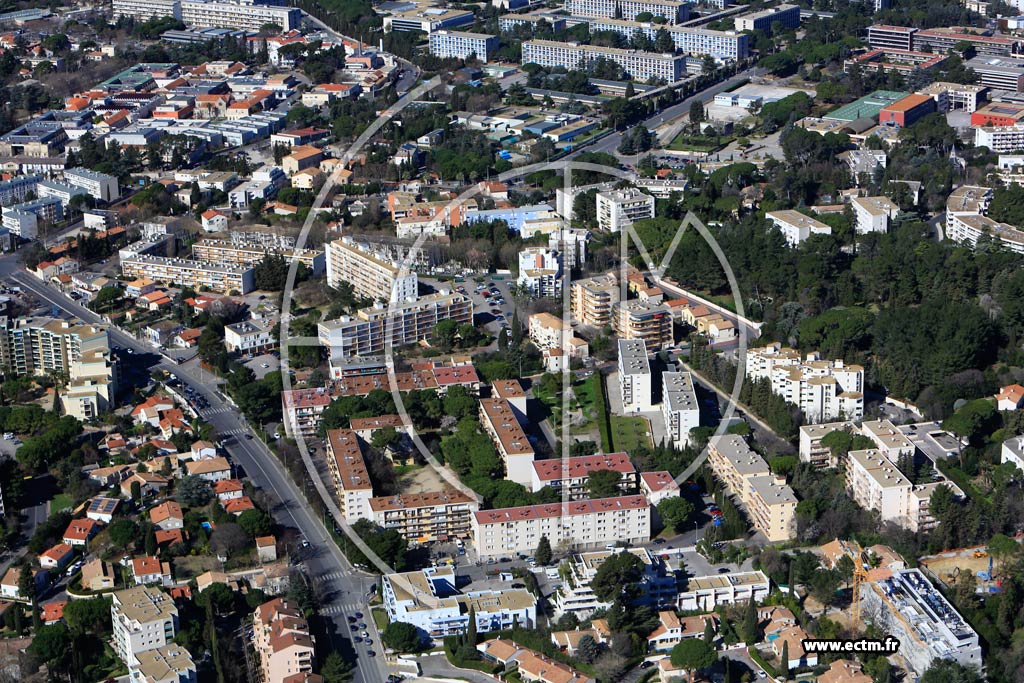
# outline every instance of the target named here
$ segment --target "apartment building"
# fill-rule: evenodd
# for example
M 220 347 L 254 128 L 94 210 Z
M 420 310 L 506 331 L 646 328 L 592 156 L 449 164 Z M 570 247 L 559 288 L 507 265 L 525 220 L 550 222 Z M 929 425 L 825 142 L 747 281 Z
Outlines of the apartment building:
M 949 239 L 975 246 L 980 238 L 987 235 L 999 240 L 1004 248 L 1015 253 L 1024 253 L 1024 231 L 1018 227 L 993 220 L 986 215 L 993 195 L 992 188 L 964 185 L 953 191 L 947 200 L 946 213 L 946 235 Z M 1024 125 L 1019 128 L 1024 133 Z
M 319 323 L 318 332 L 321 344 L 331 349 L 331 357 L 366 356 L 383 355 L 387 349 L 389 343 L 395 348 L 416 343 L 428 339 L 437 323 L 443 320 L 452 320 L 458 324 L 473 323 L 473 302 L 466 295 L 438 293 L 388 305 L 380 303 L 359 310 L 356 315 Z
M 652 396 L 653 386 L 652 376 L 646 344 L 642 339 L 619 339 L 618 344 L 618 380 L 623 412 L 628 413 L 633 413 L 653 410 L 653 400 Z
M 373 497 L 372 484 L 366 467 L 358 437 L 352 430 L 338 429 L 329 431 L 327 435 L 327 461 L 334 483 L 340 509 L 347 522 L 351 524 L 360 519 L 373 519 L 370 501 Z
M 914 34 L 919 29 L 907 27 L 886 25 L 873 25 L 868 27 L 867 41 L 872 48 L 905 50 L 910 51 L 914 49 Z
M 66 169 L 63 173 L 64 180 L 67 184 L 84 189 L 92 197 L 108 203 L 116 200 L 120 197 L 118 181 L 115 177 L 80 167 L 71 169 Z
M 529 487 L 532 479 L 532 464 L 535 457 L 535 453 L 508 400 L 500 398 L 480 399 L 479 415 L 481 423 L 494 444 L 505 466 L 506 474 L 505 478 Z
M 907 663 L 913 676 L 920 677 L 938 660 L 955 662 L 971 669 L 980 670 L 983 665 L 979 635 L 919 569 L 898 569 L 891 572 L 891 576 L 861 583 L 860 592 L 863 613 L 869 615 L 873 624 L 899 640 L 901 656 Z
M 667 19 L 669 24 L 676 24 L 687 20 L 689 16 L 690 4 L 673 0 L 566 0 L 565 9 L 568 14 L 575 17 L 591 17 L 602 18 L 618 16 L 630 20 L 635 20 L 638 15 L 649 13 L 654 16 Z
M 178 610 L 170 596 L 155 588 L 144 586 L 137 586 L 111 594 L 111 612 L 114 649 L 125 664 L 131 667 L 136 661 L 136 654 L 166 646 L 172 643 L 178 628 Z
M 916 448 L 913 442 L 898 428 L 889 420 L 874 420 L 862 422 L 859 433 L 869 438 L 876 444 L 876 448 L 895 463 L 901 457 L 915 455 Z
M 62 221 L 64 217 L 64 204 L 60 199 L 53 197 L 44 197 L 8 206 L 4 206 L 0 212 L 0 222 L 4 228 L 14 235 L 27 240 L 37 239 L 41 226 L 51 225 Z
M 977 83 L 992 89 L 1019 92 L 1024 90 L 1024 58 L 1018 58 L 1007 56 L 1000 57 L 988 56 L 977 56 L 964 62 L 965 67 L 973 70 L 977 76 Z
M 900 212 L 900 207 L 887 197 L 881 196 L 873 197 L 855 197 L 851 199 L 851 205 L 854 211 L 856 233 L 861 234 L 876 232 L 884 233 L 888 231 L 890 221 L 895 219 Z
M 642 22 L 614 19 L 609 17 L 588 20 L 591 31 L 609 31 L 617 33 L 629 39 L 638 33 L 653 41 L 663 27 L 670 35 L 678 52 L 695 56 L 709 55 L 720 61 L 731 61 L 748 58 L 750 51 L 749 35 L 732 31 L 721 31 L 702 28 L 679 26 L 666 26 L 648 22 Z
M 321 415 L 334 398 L 328 388 L 319 388 L 291 390 L 282 392 L 283 420 L 287 434 L 294 438 L 298 436 L 305 437 L 311 437 L 317 434 Z
M 841 360 L 823 360 L 817 352 L 808 353 L 803 359 L 799 352 L 776 342 L 765 347 L 748 350 L 746 361 L 746 374 L 752 380 L 769 379 L 773 391 L 801 409 L 808 424 L 844 418 L 857 419 L 864 416 L 864 369 L 861 365 L 846 364 Z
M 239 267 L 220 265 L 193 260 L 149 255 L 137 255 L 121 261 L 122 275 L 127 278 L 146 278 L 171 285 L 196 289 L 205 287 L 214 292 L 247 294 L 254 289 L 254 269 L 250 267 Z
M 551 488 L 564 500 L 578 500 L 587 498 L 587 481 L 592 473 L 598 471 L 616 471 L 622 476 L 619 485 L 620 490 L 624 495 L 635 493 L 638 485 L 638 473 L 625 452 L 551 459 L 532 462 L 532 478 L 530 489 L 536 493 L 546 486 Z
M 383 604 L 391 622 L 398 621 L 413 624 L 424 635 L 434 640 L 467 632 L 471 614 L 475 614 L 477 633 L 508 629 L 515 625 L 521 628 L 531 629 L 536 627 L 536 598 L 525 589 L 517 588 L 480 590 L 463 593 L 458 590 L 454 570 L 449 567 L 433 567 L 417 571 L 383 575 L 381 584 Z
M 180 20 L 188 26 L 195 26 L 215 28 L 229 28 L 252 31 L 260 31 L 265 24 L 273 24 L 279 26 L 284 33 L 299 29 L 301 24 L 302 12 L 298 8 L 278 6 L 221 2 L 205 2 L 201 0 L 181 0 Z
M 691 373 L 687 372 L 662 372 L 662 412 L 668 436 L 674 448 L 682 448 L 689 444 L 691 430 L 700 426 L 700 412 Z
M 282 598 L 277 598 L 259 606 L 253 613 L 252 629 L 253 633 L 252 642 L 258 661 L 262 683 L 283 683 L 294 680 L 294 676 L 313 673 L 315 658 L 315 643 L 308 624 L 299 607 Z
M 129 667 L 129 679 L 131 683 L 197 683 L 197 669 L 189 651 L 180 645 L 173 643 L 168 645 L 138 653 L 136 657 L 136 665 Z
M 712 438 L 709 443 L 708 461 L 717 477 L 721 480 L 731 494 L 743 504 L 754 527 L 765 534 L 770 542 L 781 542 L 791 539 L 795 531 L 795 512 L 797 501 L 792 491 L 782 478 L 773 475 L 767 463 L 751 449 L 743 438 L 737 435 L 720 435 Z
M 35 192 L 38 184 L 44 179 L 43 176 L 34 174 L 28 174 L 24 175 L 18 175 L 0 182 L 0 205 L 5 206 L 9 206 L 13 204 L 24 202 L 29 192 Z
M 562 348 L 564 343 L 563 336 L 567 326 L 562 319 L 550 313 L 543 312 L 530 315 L 528 322 L 528 334 L 530 339 L 538 349 Z M 571 331 L 568 336 L 572 336 Z
M 418 295 L 418 280 L 415 272 L 401 273 L 400 265 L 382 258 L 378 255 L 364 249 L 349 236 L 328 243 L 326 253 L 328 285 L 336 288 L 343 282 L 349 282 L 358 296 L 376 300 L 399 302 L 414 301 Z
M 659 78 L 671 83 L 683 79 L 687 74 L 685 56 L 681 55 L 653 53 L 607 47 L 567 43 L 545 40 L 530 40 L 522 43 L 522 53 L 521 62 L 525 64 L 532 63 L 549 67 L 570 65 L 589 64 L 603 58 L 620 66 L 632 80 L 644 81 L 654 78 Z
M 557 297 L 561 295 L 562 289 L 562 271 L 563 259 L 561 251 L 544 247 L 528 247 L 520 251 L 518 259 L 519 269 L 517 284 L 530 293 L 534 297 Z
M 624 228 L 639 220 L 653 218 L 655 209 L 655 200 L 653 196 L 632 188 L 630 189 L 601 191 L 596 194 L 596 209 L 599 228 L 612 232 L 619 232 Z
M 280 248 L 256 241 L 248 243 L 232 240 L 202 239 L 192 244 L 192 255 L 195 260 L 234 267 L 252 266 L 261 262 L 269 256 L 280 256 L 290 263 L 296 261 L 302 264 L 315 275 L 320 275 L 325 271 L 326 259 L 324 251 L 313 249 Z
M 677 600 L 677 609 L 684 611 L 694 611 L 711 612 L 719 605 L 733 605 L 750 601 L 760 602 L 767 598 L 770 590 L 770 581 L 762 571 L 752 571 L 696 577 L 689 579 L 685 590 L 679 593 Z
M 181 9 L 180 0 L 113 0 L 113 16 L 115 20 L 122 17 L 132 18 L 141 23 L 154 18 L 172 17 L 181 21 Z
M 937 111 L 945 113 L 950 111 L 957 110 L 973 113 L 985 99 L 989 89 L 981 85 L 962 84 L 946 82 L 934 82 L 916 91 L 918 94 L 927 95 L 933 98 L 936 102 Z
M 418 31 L 429 34 L 441 30 L 472 23 L 475 19 L 472 11 L 459 9 L 431 7 L 399 11 L 391 12 L 384 17 L 383 27 L 385 32 L 405 32 Z
M 465 60 L 472 56 L 484 63 L 490 61 L 499 44 L 499 38 L 495 35 L 483 34 L 449 30 L 441 30 L 430 33 L 428 37 L 429 52 L 435 56 L 442 58 L 451 58 Z
M 975 127 L 975 145 L 979 147 L 987 147 L 990 151 L 1004 154 L 1024 150 L 1024 123 L 1010 126 L 981 126 Z
M 664 561 L 643 547 L 617 550 L 607 550 L 575 554 L 564 565 L 569 577 L 557 590 L 553 600 L 554 614 L 557 619 L 566 614 L 573 614 L 582 620 L 587 618 L 596 610 L 609 608 L 612 603 L 599 600 L 591 588 L 591 583 L 603 563 L 621 551 L 634 555 L 643 565 L 640 577 L 632 586 L 636 596 L 631 605 L 644 606 L 656 609 L 674 606 L 678 595 L 677 581 L 674 573 L 668 570 Z
M 571 287 L 571 298 L 570 303 L 573 320 L 576 324 L 598 328 L 603 328 L 611 325 L 614 305 L 620 300 L 621 289 L 614 274 L 610 273 L 586 279 L 573 281 Z
M 932 493 L 938 485 L 946 485 L 958 496 L 963 496 L 963 492 L 952 482 L 947 481 L 918 485 L 914 485 L 881 450 L 875 449 L 850 451 L 847 457 L 846 474 L 846 487 L 852 499 L 864 509 L 877 511 L 883 522 L 889 521 L 916 533 L 931 530 L 937 523 L 930 513 L 929 502 Z
M 765 213 L 765 217 L 769 220 L 781 231 L 789 246 L 794 247 L 807 239 L 812 235 L 830 235 L 832 230 L 830 226 L 795 210 L 779 210 Z
M 666 305 L 647 299 L 635 299 L 616 302 L 612 308 L 612 329 L 620 339 L 644 341 L 650 351 L 654 352 L 674 342 L 671 311 Z
M 836 467 L 838 463 L 837 459 L 833 456 L 830 448 L 823 446 L 821 442 L 827 435 L 840 430 L 854 433 L 857 429 L 854 423 L 849 421 L 836 422 L 801 426 L 799 432 L 799 458 L 803 462 L 812 464 L 816 469 L 824 469 Z
M 948 53 L 953 50 L 961 43 L 966 43 L 973 47 L 977 55 L 988 56 L 999 56 L 1017 54 L 1021 46 L 1021 40 L 1015 37 L 988 35 L 976 33 L 975 29 L 963 30 L 958 27 L 940 27 L 920 30 L 913 35 L 914 49 L 922 50 L 927 48 L 939 53 Z
M 473 533 L 474 545 L 481 558 L 534 552 L 541 537 L 546 536 L 553 547 L 597 548 L 610 543 L 624 542 L 637 544 L 649 541 L 651 529 L 650 505 L 642 494 L 594 500 L 487 510 L 473 513 Z
M 372 497 L 368 502 L 373 522 L 385 529 L 395 529 L 411 544 L 422 544 L 434 542 L 452 542 L 457 539 L 470 540 L 472 513 L 479 510 L 479 502 L 462 492 L 454 489 L 443 491 L 399 494 L 391 496 Z
M 228 351 L 234 353 L 251 354 L 262 353 L 270 350 L 276 346 L 276 341 L 273 334 L 273 325 L 252 319 L 224 326 L 224 342 Z
M 771 8 L 737 17 L 734 22 L 737 31 L 760 31 L 770 34 L 775 23 L 781 24 L 783 29 L 794 29 L 799 27 L 800 21 L 800 7 L 792 4 L 781 4 Z

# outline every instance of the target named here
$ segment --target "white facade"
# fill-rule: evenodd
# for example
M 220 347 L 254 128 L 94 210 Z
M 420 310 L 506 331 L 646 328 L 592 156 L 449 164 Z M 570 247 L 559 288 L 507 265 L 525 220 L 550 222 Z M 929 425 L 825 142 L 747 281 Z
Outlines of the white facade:
M 570 613 L 575 614 L 582 619 L 589 617 L 596 609 L 611 607 L 611 602 L 601 602 L 594 593 L 590 585 L 602 564 L 618 552 L 627 552 L 637 557 L 643 565 L 642 574 L 634 586 L 638 596 L 633 604 L 650 606 L 656 608 L 674 606 L 678 591 L 675 576 L 667 571 L 663 561 L 643 548 L 612 550 L 576 554 L 564 562 L 571 579 L 560 586 L 554 597 L 554 612 L 557 617 Z
M 813 235 L 831 235 L 831 227 L 799 212 L 794 210 L 780 210 L 766 213 L 766 217 L 781 231 L 789 246 L 796 246 Z
M 986 215 L 993 196 L 992 188 L 966 185 L 958 188 L 947 198 L 946 217 L 946 238 L 973 246 L 985 235 L 1000 241 L 1005 249 L 1017 253 L 1024 253 L 1024 232 L 1019 227 L 995 221 Z
M 530 292 L 533 297 L 556 297 L 561 294 L 562 284 L 562 255 L 559 251 L 542 247 L 529 247 L 522 250 L 519 254 L 519 272 L 517 284 Z
M 820 469 L 826 469 L 830 467 L 834 467 L 838 464 L 828 447 L 822 446 L 821 440 L 834 431 L 843 430 L 852 433 L 856 431 L 854 423 L 847 421 L 801 426 L 799 432 L 799 457 L 802 462 L 809 463 Z
M 180 0 L 113 0 L 113 15 L 115 19 L 122 17 L 130 17 L 142 22 L 155 18 L 170 17 L 181 20 L 181 9 Z
M 696 611 L 707 612 L 712 611 L 719 605 L 731 605 L 752 600 L 759 602 L 768 597 L 770 582 L 766 575 L 759 571 L 742 572 L 690 578 L 686 590 L 678 594 L 677 609 L 685 611 Z
M 616 63 L 634 80 L 646 81 L 651 78 L 660 78 L 670 83 L 682 80 L 686 75 L 686 58 L 682 55 L 664 54 L 544 40 L 531 40 L 522 43 L 521 64 L 533 63 L 550 67 L 572 65 L 575 69 L 581 62 L 589 64 L 603 58 Z
M 876 232 L 884 233 L 888 231 L 890 220 L 895 219 L 900 211 L 899 206 L 886 197 L 882 196 L 874 197 L 854 197 L 851 201 L 856 220 L 856 233 L 861 234 Z
M 640 22 L 614 19 L 606 17 L 589 21 L 590 31 L 612 31 L 631 39 L 637 32 L 654 41 L 662 28 L 666 29 L 673 40 L 676 50 L 684 54 L 693 55 L 709 55 L 719 60 L 734 60 L 747 58 L 750 54 L 749 43 L 749 35 L 732 31 L 721 31 L 701 28 L 678 26 L 665 26 L 649 22 Z
M 104 202 L 111 202 L 117 200 L 120 196 L 118 182 L 115 177 L 102 173 L 83 168 L 66 169 L 63 175 L 66 183 L 85 189 L 91 196 Z
M 823 360 L 817 352 L 807 354 L 803 359 L 798 351 L 774 343 L 768 346 L 749 350 L 746 359 L 746 375 L 752 380 L 769 378 L 773 392 L 780 395 L 801 409 L 807 422 L 814 423 L 840 419 L 860 419 L 864 413 L 864 370 L 862 366 L 845 364 L 842 360 Z
M 990 151 L 1001 154 L 1024 150 L 1024 125 L 1019 124 L 1008 126 L 981 126 L 975 128 L 975 147 L 987 147 Z
M 1017 467 L 1021 472 L 1024 472 L 1024 437 L 1014 437 L 1003 442 L 1001 449 L 1001 463 L 1011 463 Z
M 590 17 L 612 17 L 617 13 L 625 19 L 634 20 L 638 14 L 649 13 L 657 17 L 662 17 L 668 20 L 670 25 L 685 21 L 689 14 L 689 3 L 672 0 L 566 0 L 565 9 L 571 16 Z
M 654 217 L 655 205 L 654 197 L 634 189 L 627 190 L 613 190 L 596 193 L 596 209 L 599 227 L 610 232 L 618 232 L 635 221 Z
M 674 447 L 682 448 L 690 442 L 690 430 L 699 427 L 700 422 L 700 415 L 699 406 L 692 382 L 692 375 L 687 372 L 664 372 L 662 376 L 662 411 L 666 426 L 667 433 Z
M 129 666 L 135 663 L 137 653 L 163 647 L 172 642 L 177 632 L 178 622 L 178 610 L 170 596 L 157 589 L 144 586 L 143 585 L 112 593 L 111 615 L 113 628 L 113 645 L 119 657 Z
M 429 49 L 431 54 L 441 58 L 455 58 L 465 60 L 473 56 L 482 62 L 488 62 L 498 46 L 498 37 L 493 35 L 446 30 L 429 33 Z
M 349 237 L 328 243 L 326 251 L 327 259 L 327 278 L 329 286 L 338 287 L 343 281 L 351 284 L 356 294 L 369 299 L 402 302 L 416 300 L 418 293 L 418 279 L 416 273 L 411 271 L 402 275 L 400 265 L 385 259 L 363 248 Z
M 230 352 L 250 353 L 267 349 L 273 346 L 275 342 L 272 332 L 272 327 L 268 325 L 263 325 L 253 320 L 249 320 L 224 326 L 224 340 L 226 348 Z
M 234 28 L 244 30 L 259 31 L 263 25 L 270 23 L 279 26 L 285 33 L 300 28 L 302 12 L 297 8 L 272 6 L 253 4 L 238 4 L 222 2 L 204 2 L 200 0 L 181 0 L 181 20 L 185 25 L 218 28 Z
M 643 340 L 635 339 L 620 339 L 618 343 L 619 356 L 618 363 L 618 378 L 623 410 L 626 414 L 653 410 L 652 395 L 652 373 L 647 352 L 646 344 Z

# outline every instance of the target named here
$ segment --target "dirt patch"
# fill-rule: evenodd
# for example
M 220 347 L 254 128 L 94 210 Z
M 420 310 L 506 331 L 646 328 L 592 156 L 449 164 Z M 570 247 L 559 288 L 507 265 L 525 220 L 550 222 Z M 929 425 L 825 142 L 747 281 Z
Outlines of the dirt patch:
M 983 550 L 979 548 L 972 548 L 959 551 L 949 552 L 921 559 L 921 564 L 942 582 L 948 586 L 955 584 L 958 573 L 969 572 L 976 576 L 980 572 L 987 572 L 989 568 L 989 557 L 986 552 L 982 557 L 975 557 L 975 553 L 982 554 Z M 979 585 L 985 583 L 979 579 Z M 998 576 L 998 567 L 995 572 Z
M 399 489 L 404 492 L 416 493 L 421 492 L 440 491 L 451 486 L 440 473 L 435 470 L 433 466 L 428 465 L 404 468 L 398 476 Z

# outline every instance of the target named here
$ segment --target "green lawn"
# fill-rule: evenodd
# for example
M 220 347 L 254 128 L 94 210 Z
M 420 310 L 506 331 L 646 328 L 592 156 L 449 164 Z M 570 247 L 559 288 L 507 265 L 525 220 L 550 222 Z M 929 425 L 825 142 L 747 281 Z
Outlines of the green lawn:
M 382 633 L 388 624 L 388 620 L 386 612 L 382 609 L 372 609 L 371 613 L 378 631 Z
M 65 493 L 61 493 L 54 496 L 50 503 L 50 512 L 51 514 L 65 510 L 69 510 L 73 507 L 74 503 L 73 499 Z
M 615 451 L 621 451 L 630 452 L 642 447 L 649 449 L 652 445 L 649 422 L 646 418 L 638 417 L 611 416 L 611 423 L 613 447 Z
M 668 146 L 668 150 L 680 151 L 713 152 L 727 145 L 733 138 L 725 136 L 714 136 L 694 135 L 684 132 L 676 136 Z

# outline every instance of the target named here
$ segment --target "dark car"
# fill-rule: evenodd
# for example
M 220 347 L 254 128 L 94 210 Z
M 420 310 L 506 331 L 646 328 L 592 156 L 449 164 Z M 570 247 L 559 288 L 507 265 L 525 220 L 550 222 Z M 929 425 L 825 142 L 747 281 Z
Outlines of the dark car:
M 376 655 L 376 653 L 372 650 L 368 650 L 366 654 L 370 657 L 375 657 Z
M 363 613 L 357 611 L 354 614 L 355 619 L 361 619 L 364 617 Z
M 639 666 L 640 669 L 647 669 L 655 665 L 653 661 L 645 660 Z
M 657 545 L 661 545 L 666 543 L 665 539 L 661 538 L 657 538 L 652 542 Z
M 358 625 L 355 624 L 351 624 L 350 627 L 351 631 L 356 632 L 359 630 Z
M 722 574 L 726 573 L 730 573 L 732 570 L 727 567 L 723 567 L 718 569 L 718 573 Z

